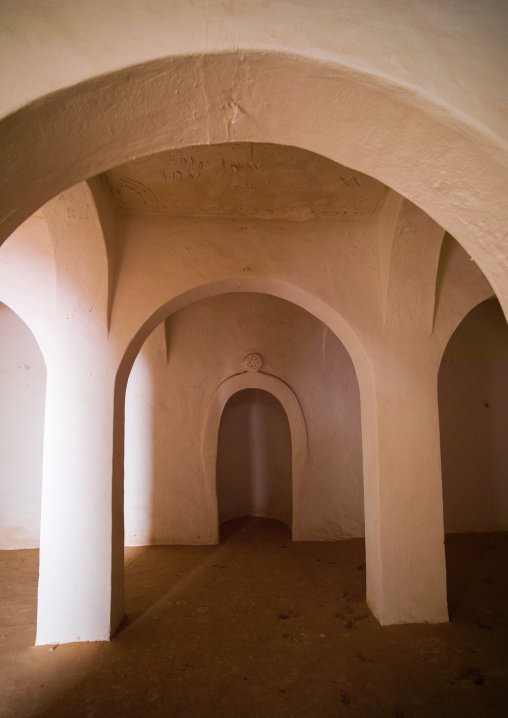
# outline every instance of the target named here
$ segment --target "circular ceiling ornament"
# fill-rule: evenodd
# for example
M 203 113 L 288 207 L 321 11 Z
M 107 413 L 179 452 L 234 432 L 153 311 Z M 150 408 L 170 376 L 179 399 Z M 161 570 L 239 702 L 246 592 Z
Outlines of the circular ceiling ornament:
M 245 358 L 245 365 L 249 371 L 259 371 L 263 364 L 263 359 L 261 355 L 257 353 L 249 353 Z

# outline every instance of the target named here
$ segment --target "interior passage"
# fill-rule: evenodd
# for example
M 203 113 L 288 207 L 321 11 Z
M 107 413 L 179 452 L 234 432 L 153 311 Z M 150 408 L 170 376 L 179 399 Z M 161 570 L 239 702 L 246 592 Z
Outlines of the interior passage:
M 237 392 L 229 399 L 223 411 L 219 432 L 217 462 L 217 489 L 219 522 L 242 516 L 255 516 L 278 519 L 290 527 L 292 522 L 292 469 L 290 428 L 286 413 L 278 399 L 268 392 L 257 389 L 248 389 Z
M 439 375 L 439 400 L 443 488 L 444 527 L 446 533 L 477 531 L 506 531 L 508 526 L 508 326 L 498 299 L 490 299 L 476 306 L 462 321 L 452 336 L 444 353 Z

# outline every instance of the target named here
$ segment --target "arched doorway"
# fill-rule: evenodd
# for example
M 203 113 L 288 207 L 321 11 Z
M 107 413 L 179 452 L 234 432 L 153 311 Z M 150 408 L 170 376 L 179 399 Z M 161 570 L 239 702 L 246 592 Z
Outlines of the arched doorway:
M 218 436 L 217 461 L 217 497 L 219 524 L 230 519 L 247 516 L 255 516 L 278 519 L 291 528 L 292 522 L 292 477 L 291 436 L 288 418 L 280 401 L 269 392 L 259 389 L 244 389 L 231 396 L 227 402 L 222 413 Z
M 202 455 L 205 483 L 208 491 L 215 494 L 215 502 L 219 498 L 218 491 L 217 470 L 224 467 L 218 464 L 218 451 L 220 440 L 221 419 L 225 408 L 231 397 L 246 390 L 255 390 L 270 394 L 281 406 L 289 425 L 291 448 L 291 461 L 292 517 L 291 524 L 293 539 L 297 540 L 301 537 L 303 522 L 301 513 L 302 499 L 304 488 L 308 449 L 306 423 L 298 399 L 289 386 L 276 377 L 257 371 L 247 371 L 231 377 L 221 384 L 212 397 L 208 407 L 203 430 Z M 220 511 L 216 502 L 216 538 L 219 536 Z M 229 477 L 237 467 L 234 462 L 230 462 L 227 472 Z M 231 480 L 225 482 L 223 495 L 227 494 L 231 489 Z M 285 441 L 283 430 L 279 438 L 279 444 Z M 285 513 L 287 514 L 288 504 L 286 499 Z M 279 425 L 279 431 L 283 428 Z
M 0 501 L 2 517 L 0 528 L 0 549 L 20 549 L 35 548 L 39 546 L 42 480 L 42 464 L 46 379 L 46 365 L 37 341 L 30 329 L 20 317 L 5 304 L 0 303 Z
M 360 393 L 354 366 L 344 345 L 311 315 L 294 304 L 269 294 L 232 291 L 190 303 L 174 313 L 151 333 L 134 365 L 127 393 L 125 462 L 125 545 L 209 544 L 219 541 L 215 471 L 220 415 L 230 396 L 240 390 L 256 388 L 270 392 L 282 402 L 291 427 L 293 498 L 293 536 L 295 540 L 334 540 L 364 535 L 363 510 L 362 442 L 360 414 Z M 264 362 L 261 371 L 246 371 L 245 359 L 252 337 L 251 324 L 253 313 L 257 318 L 257 340 Z
M 37 340 L 29 327 L 18 314 L 0 301 L 0 565 L 3 620 L 2 625 L 2 650 L 18 645 L 19 640 L 26 640 L 29 644 L 34 642 L 40 542 L 43 444 L 46 388 L 46 364 Z M 25 618 L 24 622 L 17 619 L 20 614 Z
M 348 72 L 335 68 L 331 60 L 319 71 L 322 52 L 314 56 L 314 61 L 290 74 L 285 68 L 296 61 L 292 53 L 264 66 L 270 54 L 265 47 L 251 65 L 248 54 L 242 54 L 239 64 L 235 45 L 232 61 L 222 64 L 215 54 L 203 58 L 200 42 L 190 56 L 189 83 L 177 66 L 139 67 L 142 83 L 133 84 L 137 74 L 129 68 L 122 83 L 119 71 L 113 83 L 107 73 L 99 74 L 107 88 L 98 81 L 48 101 L 56 105 L 32 102 L 15 119 L 7 118 L 7 135 L 46 149 L 48 157 L 9 142 L 6 168 L 13 171 L 5 183 L 9 188 L 5 217 L 18 222 L 17 209 L 28 211 L 17 198 L 29 196 L 36 206 L 68 184 L 127 157 L 159 148 L 155 146 L 142 148 L 142 138 L 157 137 L 171 147 L 179 141 L 192 142 L 226 139 L 259 139 L 265 134 L 272 140 L 298 143 L 332 155 L 337 158 L 358 146 L 358 166 L 374 173 L 384 171 L 386 180 L 402 192 L 408 185 L 408 196 L 431 211 L 454 213 L 456 231 L 471 231 L 471 245 L 492 231 L 491 248 L 491 274 L 500 278 L 507 254 L 502 255 L 503 202 L 504 172 L 489 171 L 489 159 L 496 163 L 501 155 L 488 149 L 502 145 L 482 138 L 495 136 L 495 132 L 480 131 L 476 115 L 470 116 L 469 133 L 457 127 L 457 117 L 469 116 L 457 106 L 455 114 L 443 115 L 443 107 L 431 105 L 427 98 L 435 96 L 422 84 L 407 79 L 387 84 L 386 75 L 371 67 L 372 82 L 358 80 L 358 62 L 352 62 Z M 399 100 L 402 87 L 423 106 L 418 112 L 408 112 L 406 103 Z M 50 123 L 53 141 L 39 142 L 35 130 L 48 133 L 47 115 L 56 119 Z M 304 96 L 313 96 L 312 122 L 305 117 Z M 178 97 L 177 109 L 169 102 L 164 113 L 160 111 L 160 97 Z M 175 83 L 175 92 L 170 92 L 157 82 L 160 75 Z M 31 175 L 30 157 L 35 171 L 31 180 L 35 192 L 26 193 L 26 178 Z M 197 92 L 193 77 L 217 78 L 215 85 L 202 81 Z M 71 174 L 62 157 L 71 158 L 77 176 Z M 213 52 L 228 51 L 230 45 L 217 42 Z M 373 94 L 372 103 L 362 102 L 362 90 Z M 287 51 L 287 44 L 274 45 L 271 53 Z M 259 47 L 259 43 L 246 37 L 243 47 Z M 252 76 L 256 78 L 255 92 L 250 92 Z M 62 131 L 68 125 L 76 125 L 73 132 Z M 109 526 L 105 520 L 104 536 L 109 536 Z M 488 178 L 477 187 L 476 177 Z M 94 115 L 80 114 L 82 106 Z M 323 22 L 332 27 L 328 13 Z M 374 521 L 372 534 L 380 531 Z M 191 102 L 182 93 L 191 92 Z M 328 117 L 323 108 L 335 112 Z M 493 225 L 485 227 L 486 216 Z M 442 96 L 447 98 L 454 94 L 447 91 Z M 476 163 L 471 160 L 475 152 L 478 156 Z M 209 92 L 209 86 L 217 87 L 217 91 Z M 115 155 L 117 146 L 124 150 Z M 469 145 L 464 152 L 464 138 Z M 73 112 L 63 111 L 72 105 Z M 132 109 L 136 99 L 140 106 Z M 416 164 L 407 161 L 413 156 Z
M 508 451 L 507 433 L 508 427 L 508 327 L 501 308 L 497 299 L 488 299 L 477 306 L 464 318 L 450 339 L 444 353 L 439 373 L 439 399 L 443 488 L 443 503 L 445 532 L 450 533 L 493 531 L 504 531 L 508 529 L 508 483 L 507 479 Z
M 448 599 L 451 619 L 458 622 L 466 618 L 485 630 L 497 629 L 496 618 L 504 613 L 504 568 L 508 555 L 508 483 L 507 479 L 508 453 L 508 327 L 498 300 L 493 298 L 480 303 L 466 315 L 449 340 L 440 366 L 438 387 L 442 465 L 444 525 L 446 536 L 446 554 Z

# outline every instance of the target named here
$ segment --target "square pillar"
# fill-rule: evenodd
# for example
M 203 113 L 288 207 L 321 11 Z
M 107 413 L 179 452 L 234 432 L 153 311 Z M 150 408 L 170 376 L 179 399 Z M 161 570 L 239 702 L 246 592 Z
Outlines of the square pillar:
M 419 355 L 399 360 L 394 352 L 374 366 L 372 399 L 370 403 L 371 414 L 364 429 L 366 543 L 367 565 L 367 600 L 372 610 L 382 625 L 418 622 L 440 623 L 448 621 L 441 471 L 436 362 L 429 360 L 427 364 Z
M 48 361 L 46 412 L 44 445 L 37 631 L 36 644 L 108 640 L 123 616 L 123 541 L 117 541 L 113 552 L 113 531 L 123 535 L 123 525 L 113 525 L 112 457 L 114 372 L 110 368 L 106 348 L 92 352 L 81 347 L 79 351 L 66 345 Z

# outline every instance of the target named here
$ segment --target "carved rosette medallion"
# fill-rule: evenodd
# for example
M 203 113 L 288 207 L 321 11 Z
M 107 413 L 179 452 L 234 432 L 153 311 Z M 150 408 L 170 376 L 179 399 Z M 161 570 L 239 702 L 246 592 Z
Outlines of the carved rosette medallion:
M 260 370 L 263 364 L 263 359 L 261 355 L 257 353 L 249 353 L 245 358 L 245 365 L 249 371 L 256 371 L 256 372 Z

